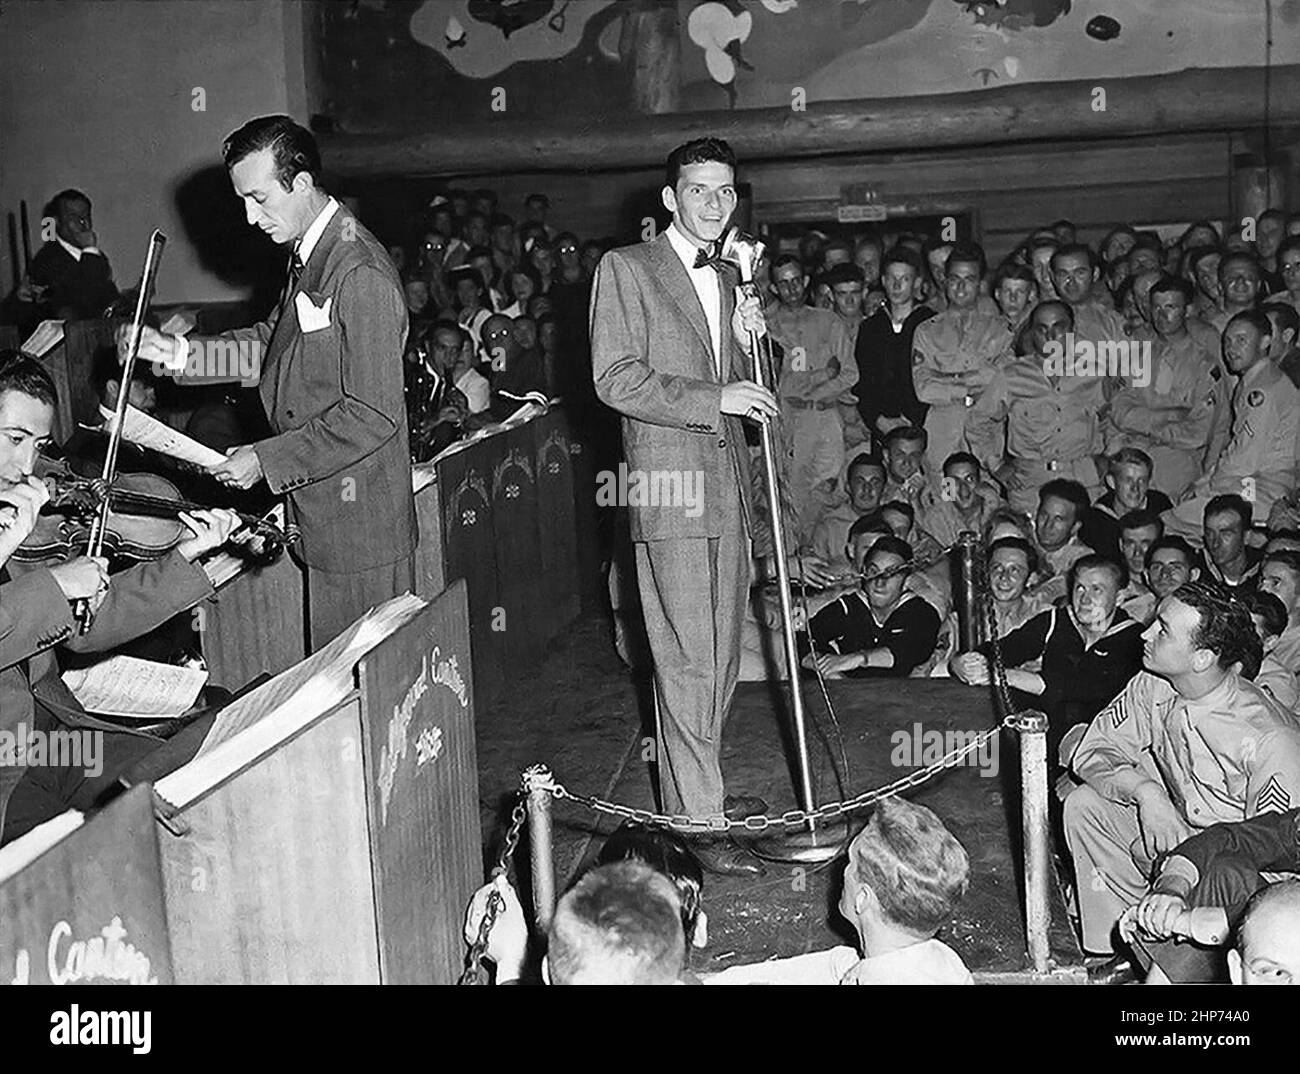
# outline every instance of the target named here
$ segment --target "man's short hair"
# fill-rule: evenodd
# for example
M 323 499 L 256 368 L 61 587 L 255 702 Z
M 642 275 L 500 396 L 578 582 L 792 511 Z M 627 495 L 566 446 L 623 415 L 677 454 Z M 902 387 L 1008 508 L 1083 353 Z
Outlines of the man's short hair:
M 1271 562 L 1278 563 L 1291 572 L 1296 581 L 1300 584 L 1300 552 L 1288 550 L 1279 550 L 1266 554 L 1262 562 L 1261 567 Z
M 821 282 L 833 288 L 838 285 L 849 283 L 854 283 L 861 285 L 865 283 L 865 276 L 861 268 L 851 263 L 840 263 L 825 272 L 821 278 Z
M 978 266 L 979 277 L 983 278 L 987 271 L 987 261 L 985 252 L 980 244 L 969 241 L 954 243 L 945 263 L 945 273 L 950 272 L 953 265 L 959 263 L 972 263 Z
M 996 271 L 993 286 L 994 291 L 1004 282 L 1010 280 L 1016 280 L 1026 282 L 1032 285 L 1036 285 L 1037 281 L 1032 269 L 1027 263 L 1009 260 L 1003 262 Z
M 856 878 L 874 893 L 885 918 L 894 925 L 918 936 L 930 937 L 951 918 L 967 889 L 969 863 L 966 851 L 932 810 L 897 797 L 883 799 L 877 806 L 868 824 L 850 845 L 847 868 L 855 870 Z
M 1164 521 L 1158 512 L 1145 508 L 1128 511 L 1118 521 L 1120 532 L 1129 531 L 1154 526 L 1157 531 L 1157 539 L 1164 535 Z
M 606 839 L 597 857 L 597 865 L 603 865 L 623 861 L 639 862 L 662 874 L 671 881 L 680 900 L 685 945 L 690 948 L 702 908 L 703 869 L 700 860 L 682 837 L 676 833 L 662 828 L 639 825 L 632 822 L 625 822 Z
M 1286 629 L 1289 621 L 1287 609 L 1281 600 L 1275 594 L 1259 590 L 1251 589 L 1242 594 L 1241 598 L 1245 603 L 1251 615 L 1259 615 L 1263 622 L 1264 634 L 1270 637 L 1278 637 Z
M 1242 322 L 1248 323 L 1253 326 L 1261 338 L 1271 338 L 1274 332 L 1274 328 L 1267 316 L 1262 310 L 1257 308 L 1243 310 L 1232 316 L 1225 325 L 1224 333 L 1235 324 Z
M 1264 911 L 1275 907 L 1289 909 L 1300 918 L 1300 880 L 1289 878 L 1265 885 L 1255 892 L 1245 904 L 1236 933 L 1235 948 L 1244 960 L 1247 956 L 1249 941 L 1250 924 Z
M 289 191 L 297 174 L 304 171 L 310 176 L 313 186 L 320 188 L 322 171 L 320 153 L 315 139 L 311 132 L 286 115 L 271 115 L 252 119 L 226 137 L 223 146 L 223 160 L 228 170 L 247 156 L 267 148 L 271 149 L 276 178 L 284 190 Z
M 988 548 L 988 556 L 990 560 L 997 551 L 1004 549 L 1009 549 L 1018 551 L 1025 555 L 1029 573 L 1033 574 L 1038 568 L 1038 553 L 1032 543 L 1023 537 L 1005 536 L 992 542 Z
M 1185 266 L 1194 273 L 1200 261 L 1212 256 L 1223 257 L 1224 249 L 1218 245 L 1203 245 L 1201 246 L 1193 247 L 1186 251 L 1185 258 Z
M 1262 268 L 1258 258 L 1252 252 L 1243 249 L 1225 251 L 1222 256 L 1218 268 L 1218 274 L 1221 280 L 1228 265 L 1233 262 L 1242 262 L 1247 264 L 1255 270 L 1257 276 L 1263 276 Z
M 437 332 L 455 332 L 459 341 L 459 346 L 463 346 L 472 341 L 472 337 L 466 329 L 456 321 L 450 318 L 444 317 L 435 321 L 429 330 L 430 338 Z
M 624 861 L 595 867 L 586 873 L 558 902 L 550 930 L 548 956 L 551 979 L 554 984 L 669 984 L 678 980 L 684 966 L 685 948 L 680 901 L 670 879 L 646 865 L 635 861 Z
M 883 439 L 883 449 L 888 450 L 893 448 L 896 444 L 904 442 L 919 442 L 923 447 L 928 445 L 928 435 L 924 427 L 914 426 L 900 426 L 890 431 Z
M 894 555 L 902 559 L 905 564 L 909 564 L 913 561 L 914 555 L 912 548 L 907 542 L 895 536 L 891 532 L 881 536 L 872 546 L 867 555 L 867 562 L 876 555 L 886 553 Z
M 1070 566 L 1067 572 L 1067 594 L 1072 594 L 1079 574 L 1084 570 L 1097 569 L 1104 570 L 1111 574 L 1115 581 L 1117 590 L 1123 590 L 1128 583 L 1129 573 L 1125 564 L 1109 557 L 1095 553 L 1091 553 L 1081 557 Z
M 1199 624 L 1191 638 L 1193 646 L 1215 652 L 1219 668 L 1226 670 L 1240 661 L 1245 678 L 1253 680 L 1258 673 L 1263 655 L 1261 642 L 1254 628 L 1247 605 L 1229 588 L 1212 579 L 1205 578 L 1187 582 L 1171 595 L 1198 612 Z
M 908 519 L 909 526 L 915 522 L 915 509 L 910 504 L 905 501 L 897 500 L 893 500 L 880 504 L 876 510 L 882 514 L 886 511 L 891 511 L 904 516 Z
M 855 469 L 865 466 L 877 467 L 886 478 L 888 473 L 885 462 L 878 456 L 865 452 L 861 452 L 850 461 L 846 470 L 846 476 L 850 478 Z
M 977 475 L 982 472 L 982 466 L 977 457 L 969 452 L 960 451 L 947 456 L 942 465 L 942 474 L 947 475 L 949 467 L 966 463 L 974 468 Z
M 1086 488 L 1080 482 L 1065 478 L 1057 478 L 1047 482 L 1040 487 L 1038 497 L 1040 506 L 1049 498 L 1063 499 L 1076 507 L 1076 521 L 1081 520 L 1091 505 Z
M 887 267 L 892 264 L 902 264 L 912 268 L 915 273 L 919 275 L 924 274 L 924 267 L 921 256 L 914 250 L 906 246 L 896 245 L 883 255 L 881 266 L 882 275 Z
M 38 359 L 17 350 L 5 349 L 0 351 L 0 398 L 8 391 L 15 391 L 36 399 L 49 406 L 57 408 L 57 388 L 54 380 Z
M 1293 252 L 1300 252 L 1300 235 L 1287 235 L 1280 244 L 1275 255 L 1279 262 L 1284 255 Z
M 682 168 L 687 165 L 711 162 L 716 162 L 724 164 L 731 168 L 734 174 L 736 167 L 736 158 L 729 144 L 724 140 L 712 137 L 705 137 L 689 141 L 675 148 L 667 158 L 665 169 L 665 185 L 675 191 L 677 182 Z
M 1034 532 L 1033 521 L 1023 512 L 1004 504 L 995 508 L 985 523 L 983 535 L 986 542 L 989 534 L 1000 525 L 1009 523 L 1015 525 L 1023 536 L 1027 539 L 1031 538 Z
M 1153 299 L 1158 294 L 1176 292 L 1183 296 L 1187 304 L 1191 305 L 1195 297 L 1195 289 L 1191 282 L 1181 277 L 1165 274 L 1159 277 L 1149 290 L 1149 296 Z
M 865 534 L 878 534 L 882 536 L 893 536 L 893 531 L 876 510 L 857 519 L 851 525 L 846 538 L 846 544 L 851 545 L 858 536 Z
M 1075 242 L 1058 246 L 1051 259 L 1051 266 L 1054 272 L 1059 259 L 1071 256 L 1080 256 L 1086 259 L 1090 269 L 1095 269 L 1097 265 L 1096 257 L 1092 249 L 1085 244 Z
M 60 213 L 62 204 L 71 201 L 84 201 L 87 205 L 91 205 L 91 199 L 81 191 L 74 188 L 67 188 L 54 195 L 46 204 L 43 210 L 43 216 L 57 218 Z
M 539 204 L 545 207 L 549 207 L 549 199 L 547 195 L 542 193 L 531 193 L 525 198 L 524 205 L 535 204 Z
M 1030 325 L 1035 324 L 1038 313 L 1043 310 L 1055 307 L 1063 312 L 1071 329 L 1075 328 L 1076 318 L 1073 308 L 1063 300 L 1055 298 L 1049 298 L 1040 301 L 1034 306 L 1028 315 L 1026 323 Z
M 774 280 L 777 271 L 781 268 L 789 264 L 793 264 L 799 269 L 800 275 L 804 275 L 804 269 L 803 264 L 799 257 L 791 252 L 778 255 L 772 262 L 771 269 L 771 274 Z
M 1285 302 L 1271 302 L 1264 305 L 1261 309 L 1271 322 L 1275 322 L 1273 335 L 1280 335 L 1289 329 L 1292 333 L 1292 346 L 1300 339 L 1300 314 L 1296 308 Z
M 1145 468 L 1149 477 L 1153 472 L 1153 461 L 1149 455 L 1140 449 L 1132 447 L 1124 447 L 1119 449 L 1110 457 L 1108 470 L 1112 474 L 1122 465 L 1138 465 Z
M 1239 494 L 1221 494 L 1213 497 L 1207 502 L 1203 512 L 1203 523 L 1208 521 L 1212 516 L 1227 513 L 1232 513 L 1237 515 L 1245 529 L 1249 529 L 1252 523 L 1253 515 L 1252 507 Z
M 1181 554 L 1189 568 L 1193 567 L 1196 562 L 1196 553 L 1188 541 L 1181 536 L 1173 535 L 1160 536 L 1149 548 L 1145 558 L 1145 564 L 1149 567 L 1153 560 L 1154 555 L 1157 551 L 1171 549 Z

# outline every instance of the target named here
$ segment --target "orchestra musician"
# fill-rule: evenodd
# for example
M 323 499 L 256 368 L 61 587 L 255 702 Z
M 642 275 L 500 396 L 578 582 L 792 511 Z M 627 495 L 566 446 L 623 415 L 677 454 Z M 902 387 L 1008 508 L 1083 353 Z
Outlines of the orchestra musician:
M 227 138 L 222 151 L 234 190 L 243 203 L 249 224 L 260 228 L 279 244 L 292 246 L 291 272 L 280 303 L 264 322 L 207 339 L 167 335 L 144 327 L 138 359 L 188 385 L 241 381 L 247 368 L 232 373 L 225 362 L 191 360 L 192 356 L 228 355 L 231 344 L 253 349 L 260 359 L 259 392 L 273 436 L 229 449 L 225 463 L 211 471 L 225 485 L 245 490 L 264 480 L 274 494 L 288 496 L 291 522 L 302 532 L 296 552 L 305 568 L 310 647 L 318 650 L 375 605 L 414 588 L 414 553 L 417 537 L 403 380 L 403 355 L 408 319 L 401 281 L 385 249 L 349 211 L 320 187 L 320 154 L 311 133 L 283 115 L 254 118 Z M 128 340 L 125 331 L 117 339 L 123 361 Z
M 56 384 L 38 361 L 16 351 L 0 351 L 0 732 L 8 732 L 0 741 L 0 842 L 5 842 L 70 807 L 88 809 L 123 769 L 157 746 L 157 738 L 130 732 L 87 713 L 61 679 L 57 654 L 60 647 L 83 653 L 110 650 L 151 630 L 213 594 L 212 584 L 196 560 L 225 543 L 242 524 L 237 514 L 222 508 L 179 515 L 189 531 L 171 551 L 154 561 L 144 562 L 109 576 L 106 560 L 75 551 L 45 564 L 18 562 L 13 555 L 33 531 L 50 491 L 33 475 L 39 450 L 49 442 L 56 405 Z M 91 775 L 85 768 L 50 764 L 25 769 L 26 751 L 13 748 L 17 736 L 62 728 L 103 732 L 100 771 Z M 72 605 L 87 599 L 94 616 L 88 630 L 77 634 Z

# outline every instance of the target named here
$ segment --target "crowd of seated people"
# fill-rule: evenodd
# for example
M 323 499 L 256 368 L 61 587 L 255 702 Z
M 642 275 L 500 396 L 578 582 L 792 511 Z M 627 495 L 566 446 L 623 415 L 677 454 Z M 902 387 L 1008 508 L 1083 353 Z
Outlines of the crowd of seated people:
M 1300 217 L 1270 212 L 1251 241 L 1201 220 L 1174 237 L 1120 226 L 1090 246 L 1066 220 L 1035 231 L 995 269 L 979 245 L 900 234 L 853 244 L 812 234 L 763 270 L 771 332 L 783 357 L 778 386 L 794 510 L 787 522 L 802 672 L 826 677 L 943 676 L 988 689 L 991 649 L 986 619 L 975 648 L 963 652 L 947 553 L 965 532 L 982 544 L 994 624 L 1011 688 L 1048 715 L 1062 861 L 1074 875 L 1081 934 L 1100 980 L 1122 975 L 1130 951 L 1118 929 L 1121 914 L 1147 896 L 1157 861 L 1201 830 L 1295 807 L 1300 798 L 1300 408 L 1294 379 L 1300 371 Z M 779 619 L 770 586 L 760 586 L 744 632 L 742 678 L 783 678 Z M 1210 766 L 1234 773 L 1224 787 L 1192 793 Z M 1139 759 L 1143 751 L 1176 757 L 1157 779 Z M 1155 727 L 1171 708 L 1187 710 L 1176 732 Z M 1237 927 L 1250 890 L 1228 906 Z M 760 581 L 774 573 L 760 555 L 754 567 Z M 1228 968 L 1221 949 L 1213 962 L 1221 979 Z M 1150 942 L 1169 940 L 1164 918 Z

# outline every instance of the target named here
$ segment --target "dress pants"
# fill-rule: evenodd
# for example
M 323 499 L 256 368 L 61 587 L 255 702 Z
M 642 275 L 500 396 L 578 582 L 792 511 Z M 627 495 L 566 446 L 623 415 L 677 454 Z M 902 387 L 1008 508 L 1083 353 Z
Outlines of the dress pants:
M 740 510 L 739 493 L 733 485 L 723 497 L 722 537 L 638 541 L 635 546 L 639 592 L 654 666 L 657 718 L 657 755 L 662 807 L 668 812 L 704 816 L 722 813 L 724 792 L 720 763 L 721 735 L 738 677 L 741 627 L 750 581 L 749 551 Z
M 1110 801 L 1085 784 L 1075 789 L 1066 799 L 1064 806 L 1064 824 L 1067 841 L 1075 864 L 1076 886 L 1085 951 L 1095 954 L 1107 954 L 1113 951 L 1112 932 L 1124 910 L 1139 901 L 1149 888 L 1152 863 L 1146 860 L 1138 819 L 1138 808 Z M 1192 829 L 1184 824 L 1183 839 L 1192 834 Z
M 309 636 L 309 652 L 316 652 L 333 640 L 373 607 L 414 588 L 414 556 L 411 555 L 392 564 L 347 574 L 322 571 L 306 567 L 306 607 Z

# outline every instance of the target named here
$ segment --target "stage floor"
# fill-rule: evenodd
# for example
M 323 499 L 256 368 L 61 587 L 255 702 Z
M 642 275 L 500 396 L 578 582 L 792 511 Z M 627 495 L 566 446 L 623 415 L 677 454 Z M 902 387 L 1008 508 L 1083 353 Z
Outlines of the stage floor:
M 643 761 L 636 692 L 602 637 L 602 625 L 589 618 L 549 654 L 527 691 L 512 689 L 480 723 L 480 775 L 485 807 L 485 837 L 494 848 L 501 832 L 489 828 L 521 766 L 539 761 L 550 764 L 557 779 L 574 791 L 644 808 L 654 807 L 650 766 Z M 1002 733 L 995 751 L 984 750 L 905 796 L 934 810 L 968 851 L 971 868 L 969 890 L 954 923 L 940 934 L 978 976 L 1010 978 L 1027 971 L 1020 876 L 1017 741 L 1013 733 Z M 834 771 L 844 766 L 816 683 L 804 683 L 810 726 L 810 753 L 819 802 L 838 800 L 893 781 L 935 759 L 933 748 L 951 749 L 950 732 L 982 731 L 994 723 L 989 691 L 942 680 L 837 681 L 829 684 L 849 766 L 847 786 L 841 794 Z M 815 870 L 768 863 L 766 876 L 752 880 L 707 876 L 704 899 L 709 916 L 709 945 L 692 959 L 701 973 L 774 956 L 788 956 L 854 940 L 836 911 L 843 857 Z M 783 725 L 785 702 L 764 684 L 741 684 L 724 734 L 723 767 L 729 792 L 761 794 L 775 814 L 798 805 Z M 557 881 L 561 887 L 593 856 L 601 835 L 618 824 L 564 801 L 555 807 Z M 1057 888 L 1053 886 L 1052 952 L 1055 963 L 1076 978 L 1083 961 Z M 492 734 L 493 727 L 506 734 L 509 713 L 531 696 L 534 718 L 516 722 L 508 744 Z M 869 811 L 855 815 L 855 827 L 866 821 Z

